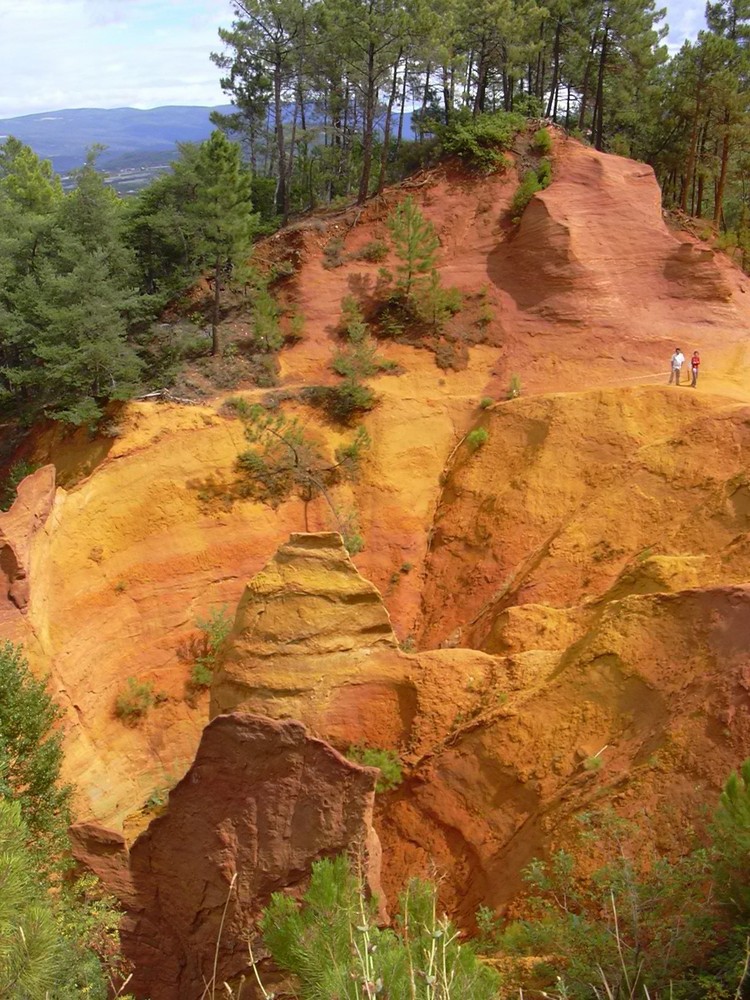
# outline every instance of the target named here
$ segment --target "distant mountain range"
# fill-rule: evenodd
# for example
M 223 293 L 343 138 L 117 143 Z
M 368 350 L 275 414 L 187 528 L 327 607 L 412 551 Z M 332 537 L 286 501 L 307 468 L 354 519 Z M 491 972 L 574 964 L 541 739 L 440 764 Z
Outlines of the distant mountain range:
M 41 158 L 50 160 L 55 170 L 64 177 L 84 163 L 87 150 L 95 144 L 103 145 L 105 150 L 98 160 L 98 166 L 107 176 L 108 182 L 121 194 L 133 193 L 143 187 L 158 174 L 166 169 L 176 155 L 178 142 L 201 142 L 209 136 L 213 128 L 209 118 L 212 111 L 232 112 L 232 105 L 215 107 L 185 106 L 168 106 L 145 110 L 129 108 L 111 109 L 66 109 L 0 120 L 0 142 L 10 134 L 30 146 Z M 404 119 L 404 136 L 413 139 L 410 111 Z
M 27 144 L 42 158 L 49 159 L 57 172 L 63 174 L 82 165 L 88 148 L 98 143 L 107 147 L 99 162 L 101 168 L 109 172 L 123 168 L 152 167 L 167 164 L 174 156 L 177 142 L 201 142 L 210 135 L 212 127 L 209 116 L 214 108 L 193 106 L 169 106 L 146 110 L 129 108 L 111 109 L 67 109 L 0 120 L 0 140 L 10 134 Z M 215 110 L 230 111 L 229 105 Z

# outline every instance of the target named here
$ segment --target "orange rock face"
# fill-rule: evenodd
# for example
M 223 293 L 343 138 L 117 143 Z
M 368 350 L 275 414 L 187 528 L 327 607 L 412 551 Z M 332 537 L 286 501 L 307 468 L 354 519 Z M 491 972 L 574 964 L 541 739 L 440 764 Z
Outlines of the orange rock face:
M 124 956 L 133 963 L 134 973 L 127 989 L 140 999 L 175 1000 L 201 996 L 206 982 L 211 982 L 217 961 L 217 983 L 228 982 L 236 987 L 241 976 L 252 977 L 247 942 L 258 936 L 255 924 L 274 891 L 301 889 L 314 860 L 348 851 L 359 851 L 367 860 L 370 886 L 379 893 L 380 847 L 371 825 L 375 771 L 350 763 L 325 744 L 310 738 L 298 722 L 276 722 L 246 715 L 221 716 L 205 729 L 195 761 L 185 777 L 170 793 L 168 807 L 135 842 L 128 857 L 116 837 L 89 827 L 74 829 L 77 856 L 102 878 L 106 886 L 118 895 L 127 912 L 121 933 Z M 255 940 L 255 958 L 265 958 L 262 942 Z
M 456 713 L 474 714 L 481 706 L 480 692 L 493 672 L 495 659 L 475 650 L 440 650 L 411 655 L 399 651 L 381 595 L 356 569 L 337 533 L 293 534 L 262 571 L 250 581 L 241 601 L 220 669 L 216 670 L 211 691 L 211 715 L 238 710 L 274 717 L 300 719 L 312 732 L 344 750 L 353 745 L 391 749 L 418 756 L 431 750 L 451 733 Z
M 7 512 L 0 512 L 0 627 L 6 637 L 23 634 L 20 616 L 26 612 L 31 592 L 30 567 L 32 542 L 36 533 L 43 528 L 53 504 L 55 489 L 55 466 L 48 465 L 25 478 L 19 487 L 15 501 Z
M 403 785 L 378 805 L 376 822 L 387 846 L 385 878 L 389 891 L 434 861 L 446 874 L 446 899 L 467 920 L 478 901 L 502 908 L 516 889 L 522 864 L 565 838 L 567 818 L 582 805 L 613 800 L 622 811 L 646 809 L 661 843 L 670 839 L 655 804 L 673 809 L 679 826 L 714 797 L 721 781 L 748 751 L 743 619 L 750 568 L 749 410 L 750 282 L 723 257 L 664 224 L 653 174 L 641 164 L 597 152 L 556 135 L 551 186 L 534 197 L 516 228 L 509 217 L 515 174 L 483 178 L 440 168 L 409 189 L 440 234 L 440 277 L 467 297 L 450 330 L 470 345 L 466 369 L 442 371 L 429 351 L 384 339 L 378 349 L 404 373 L 372 380 L 380 404 L 362 420 L 373 440 L 357 479 L 332 490 L 337 509 L 356 513 L 366 548 L 351 561 L 333 536 L 337 522 L 326 502 L 290 500 L 273 509 L 232 494 L 236 459 L 245 446 L 241 424 L 216 399 L 194 407 L 137 403 L 122 407 L 114 440 L 46 432 L 30 445 L 28 457 L 56 464 L 58 489 L 44 469 L 23 485 L 17 506 L 0 520 L 4 596 L 0 613 L 1 635 L 25 640 L 34 668 L 46 674 L 66 713 L 66 772 L 78 787 L 78 814 L 135 835 L 149 818 L 139 811 L 155 790 L 173 785 L 191 764 L 209 713 L 208 697 L 186 690 L 197 619 L 225 606 L 236 626 L 211 694 L 211 714 L 243 709 L 278 719 L 295 718 L 340 749 L 359 743 L 398 751 L 411 769 Z M 283 294 L 306 319 L 303 339 L 280 355 L 282 391 L 290 398 L 308 384 L 331 384 L 342 298 L 354 292 L 371 301 L 379 265 L 355 259 L 358 248 L 385 235 L 388 208 L 406 194 L 406 188 L 368 205 L 360 216 L 305 223 L 273 241 L 292 240 L 300 265 Z M 114 718 L 114 701 L 129 677 L 152 684 L 158 701 L 136 726 Z M 330 455 L 349 436 L 295 398 L 281 400 Z M 669 356 L 676 345 L 704 356 L 698 389 L 666 385 Z M 322 265 L 322 248 L 333 235 L 343 238 L 347 263 L 329 272 Z M 464 437 L 475 426 L 487 431 L 487 442 L 473 450 Z M 505 399 L 513 373 L 520 377 L 522 398 Z M 582 766 L 601 751 L 602 768 Z M 255 402 L 265 391 L 240 393 Z

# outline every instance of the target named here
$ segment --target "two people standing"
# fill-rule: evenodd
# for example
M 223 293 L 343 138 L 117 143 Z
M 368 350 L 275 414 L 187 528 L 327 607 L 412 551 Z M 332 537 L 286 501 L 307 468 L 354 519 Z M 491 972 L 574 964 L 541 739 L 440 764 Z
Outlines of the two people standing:
M 681 371 L 685 358 L 679 347 L 676 347 L 671 359 L 669 384 L 680 385 Z M 690 360 L 690 367 L 692 379 L 691 383 L 691 387 L 696 387 L 701 362 L 699 352 L 695 350 Z

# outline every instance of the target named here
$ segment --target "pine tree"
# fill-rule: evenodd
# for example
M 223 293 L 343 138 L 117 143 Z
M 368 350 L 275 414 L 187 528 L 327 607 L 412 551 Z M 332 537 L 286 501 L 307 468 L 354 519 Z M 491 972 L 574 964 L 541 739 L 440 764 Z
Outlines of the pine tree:
M 195 164 L 196 187 L 194 200 L 186 207 L 195 224 L 200 255 L 213 272 L 214 289 L 212 323 L 213 355 L 221 354 L 222 348 L 220 335 L 221 297 L 222 281 L 231 266 L 243 264 L 249 255 L 257 219 L 252 213 L 251 174 L 242 164 L 240 147 L 228 139 L 222 131 L 215 130 L 209 139 L 198 148 Z
M 439 239 L 432 223 L 425 219 L 413 198 L 409 196 L 395 208 L 388 221 L 395 252 L 399 262 L 396 268 L 396 289 L 407 302 L 413 302 L 420 291 L 428 285 L 431 273 L 435 270 L 439 245 Z
M 0 797 L 17 801 L 25 821 L 38 844 L 40 852 L 51 861 L 66 840 L 69 815 L 70 788 L 60 783 L 60 770 L 62 762 L 61 733 L 54 728 L 62 714 L 46 690 L 45 684 L 32 676 L 20 649 L 7 641 L 0 649 L 0 745 Z
M 19 803 L 0 798 L 0 996 L 28 1000 L 46 1000 L 59 982 L 59 963 L 61 953 L 58 930 L 50 904 L 40 886 L 38 874 L 27 848 L 29 832 L 22 820 Z
M 301 1000 L 364 1000 L 381 996 L 426 1000 L 494 1000 L 499 994 L 499 977 L 495 971 L 481 964 L 470 947 L 459 943 L 458 933 L 445 916 L 439 916 L 435 886 L 414 879 L 400 898 L 396 930 L 377 927 L 375 901 L 367 896 L 364 884 L 345 857 L 315 862 L 309 887 L 301 903 L 282 893 L 274 894 L 261 922 L 262 932 L 276 964 L 298 976 Z

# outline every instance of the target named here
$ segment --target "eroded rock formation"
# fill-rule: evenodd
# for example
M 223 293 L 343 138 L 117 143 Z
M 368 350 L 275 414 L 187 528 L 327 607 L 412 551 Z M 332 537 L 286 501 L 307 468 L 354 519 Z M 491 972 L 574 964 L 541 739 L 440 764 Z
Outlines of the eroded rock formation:
M 52 508 L 55 494 L 55 469 L 53 465 L 46 465 L 24 479 L 18 487 L 16 499 L 8 511 L 0 513 L 0 627 L 6 628 L 9 635 L 17 624 L 17 613 L 26 611 L 30 596 L 30 567 L 32 542 L 36 533 L 43 528 Z
M 217 992 L 225 980 L 235 985 L 249 969 L 248 940 L 254 941 L 256 959 L 265 955 L 262 942 L 255 941 L 257 919 L 274 891 L 302 889 L 315 860 L 347 851 L 358 852 L 365 861 L 372 890 L 379 892 L 380 850 L 371 822 L 376 771 L 350 763 L 321 741 L 309 737 L 302 725 L 239 714 L 218 717 L 205 729 L 194 763 L 183 780 L 171 791 L 166 809 L 136 841 L 129 853 L 117 837 L 86 824 L 73 831 L 77 857 L 100 875 L 109 889 L 117 893 L 126 910 L 121 936 L 124 954 L 135 966 L 128 990 L 141 1000 L 198 1000 L 213 977 L 214 961 L 218 960 Z M 242 996 L 255 996 L 248 981 Z
M 240 604 L 221 668 L 216 671 L 211 691 L 212 715 L 239 709 L 273 717 L 301 719 L 314 733 L 342 748 L 355 744 L 421 754 L 450 733 L 456 713 L 477 711 L 479 692 L 496 667 L 493 658 L 475 650 L 440 650 L 411 655 L 400 652 L 384 603 L 376 588 L 359 574 L 337 533 L 293 534 L 264 569 L 249 582 Z

